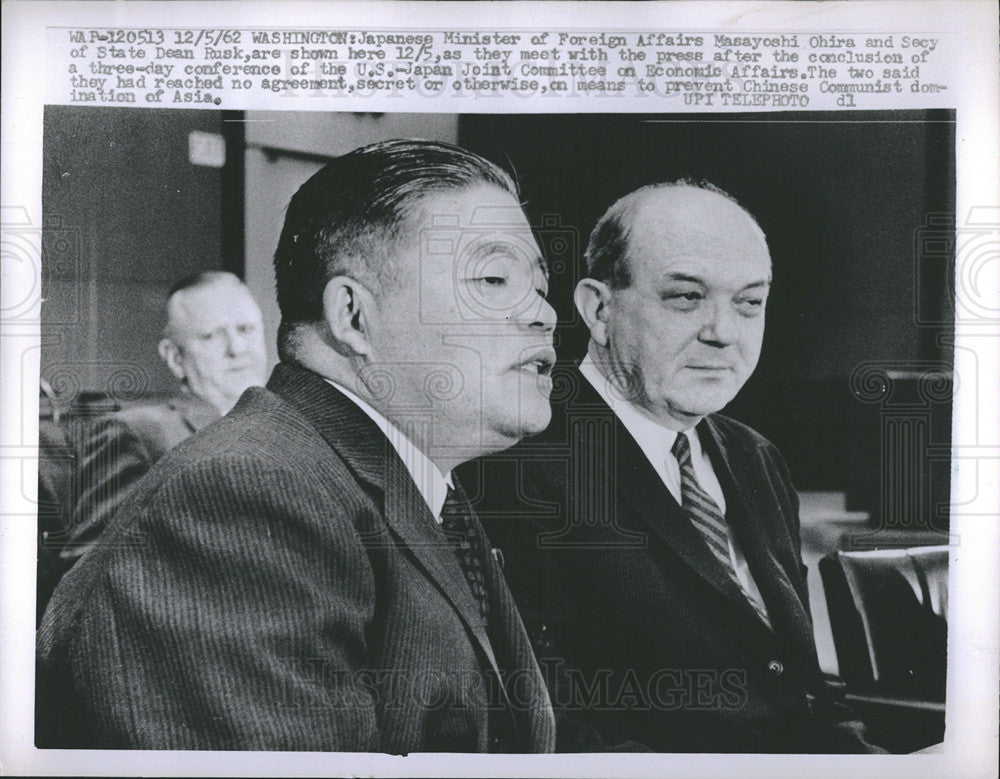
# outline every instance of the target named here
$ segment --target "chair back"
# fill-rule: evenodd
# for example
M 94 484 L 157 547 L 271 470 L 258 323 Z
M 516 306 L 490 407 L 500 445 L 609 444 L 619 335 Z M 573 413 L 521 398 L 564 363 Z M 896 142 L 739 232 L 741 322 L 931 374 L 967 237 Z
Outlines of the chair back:
M 947 633 L 948 546 L 934 546 L 861 552 L 841 551 L 822 558 L 820 567 L 841 675 L 850 691 L 929 701 L 944 701 L 945 694 Z

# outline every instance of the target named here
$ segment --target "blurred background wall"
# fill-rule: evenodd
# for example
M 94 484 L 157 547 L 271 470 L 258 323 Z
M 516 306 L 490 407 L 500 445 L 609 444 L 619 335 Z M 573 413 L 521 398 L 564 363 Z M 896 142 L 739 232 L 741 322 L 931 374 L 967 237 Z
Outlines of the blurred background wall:
M 43 148 L 43 234 L 42 377 L 50 379 L 60 398 L 69 403 L 80 390 L 104 391 L 126 395 L 169 394 L 174 381 L 155 353 L 163 322 L 166 291 L 179 278 L 202 269 L 224 267 L 222 204 L 224 200 L 223 169 L 189 163 L 189 133 L 198 132 L 222 135 L 221 111 L 124 111 L 117 109 L 48 107 L 45 113 Z

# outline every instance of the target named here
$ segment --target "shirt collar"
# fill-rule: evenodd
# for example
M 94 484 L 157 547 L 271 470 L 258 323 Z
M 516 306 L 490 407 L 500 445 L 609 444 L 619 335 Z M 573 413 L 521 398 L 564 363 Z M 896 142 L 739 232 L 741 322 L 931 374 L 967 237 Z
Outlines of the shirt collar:
M 324 379 L 358 406 L 379 428 L 390 442 L 403 462 L 435 519 L 440 522 L 440 517 L 448 488 L 453 486 L 451 472 L 443 473 L 412 441 L 403 431 L 367 402 L 340 384 L 330 379 Z
M 620 392 L 602 373 L 588 353 L 579 365 L 579 371 L 585 377 L 611 409 L 643 451 L 649 461 L 657 467 L 674 456 L 671 451 L 678 432 L 658 423 L 628 400 Z M 699 439 L 694 427 L 685 431 L 690 445 L 692 460 L 703 457 Z

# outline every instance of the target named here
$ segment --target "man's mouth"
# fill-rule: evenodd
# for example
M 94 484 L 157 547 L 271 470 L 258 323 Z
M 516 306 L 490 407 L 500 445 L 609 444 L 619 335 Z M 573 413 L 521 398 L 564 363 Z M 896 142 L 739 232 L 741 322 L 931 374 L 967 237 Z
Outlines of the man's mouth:
M 533 375 L 544 376 L 550 376 L 554 366 L 556 357 L 554 350 L 548 347 L 536 350 L 527 355 L 525 359 L 517 363 L 513 367 L 514 370 L 522 371 Z

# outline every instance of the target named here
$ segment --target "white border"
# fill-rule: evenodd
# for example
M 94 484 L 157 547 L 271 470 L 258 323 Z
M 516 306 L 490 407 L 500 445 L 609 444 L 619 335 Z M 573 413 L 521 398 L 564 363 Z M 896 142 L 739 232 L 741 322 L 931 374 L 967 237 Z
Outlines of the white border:
M 835 2 L 543 3 L 444 3 L 113 2 L 67 3 L 9 0 L 3 4 L 2 195 L 5 231 L 0 312 L 18 311 L 19 320 L 0 322 L 0 585 L 0 772 L 17 774 L 296 775 L 660 776 L 670 773 L 698 776 L 826 776 L 868 773 L 883 776 L 985 776 L 997 774 L 998 624 L 1000 461 L 1000 194 L 997 7 L 996 2 Z M 36 441 L 38 353 L 37 301 L 22 314 L 27 289 L 39 272 L 22 253 L 7 251 L 17 217 L 28 221 L 27 231 L 40 227 L 41 136 L 47 25 L 151 26 L 384 27 L 455 28 L 460 22 L 483 27 L 567 28 L 573 26 L 676 30 L 717 28 L 721 31 L 803 30 L 959 33 L 963 54 L 952 66 L 957 83 L 943 106 L 957 108 L 958 219 L 977 213 L 998 231 L 996 253 L 978 268 L 977 288 L 958 286 L 959 296 L 971 295 L 997 313 L 998 321 L 957 326 L 955 372 L 978 380 L 959 383 L 955 417 L 955 495 L 971 496 L 951 522 L 960 542 L 953 552 L 946 743 L 939 754 L 890 757 L 633 755 L 540 756 L 416 755 L 408 758 L 354 754 L 43 751 L 33 749 L 34 526 L 30 502 L 20 494 L 35 489 L 31 441 Z M 443 101 L 410 106 L 411 111 L 457 110 Z M 959 257 L 959 279 L 975 258 Z M 607 112 L 611 105 L 602 99 L 593 108 Z M 407 102 L 399 100 L 385 109 L 402 110 Z M 480 110 L 500 112 L 494 100 Z M 520 103 L 510 111 L 537 110 Z

